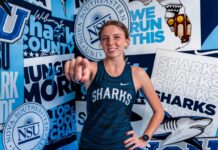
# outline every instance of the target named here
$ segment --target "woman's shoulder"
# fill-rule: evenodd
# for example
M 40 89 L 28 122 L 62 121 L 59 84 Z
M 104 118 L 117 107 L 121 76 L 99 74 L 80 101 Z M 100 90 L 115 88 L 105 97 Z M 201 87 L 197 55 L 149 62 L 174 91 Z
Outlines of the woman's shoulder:
M 133 75 L 142 76 L 148 75 L 147 74 L 143 68 L 135 66 L 131 66 Z
M 136 67 L 132 66 L 132 69 L 133 79 L 137 90 L 140 89 L 144 88 L 146 90 L 147 88 L 145 87 L 150 87 L 151 85 L 151 80 L 149 76 L 144 69 L 140 67 Z
M 144 81 L 150 80 L 150 78 L 148 74 L 146 72 L 144 68 L 132 66 L 132 72 L 134 79 L 135 77 L 137 81 L 138 79 L 141 83 L 142 79 Z

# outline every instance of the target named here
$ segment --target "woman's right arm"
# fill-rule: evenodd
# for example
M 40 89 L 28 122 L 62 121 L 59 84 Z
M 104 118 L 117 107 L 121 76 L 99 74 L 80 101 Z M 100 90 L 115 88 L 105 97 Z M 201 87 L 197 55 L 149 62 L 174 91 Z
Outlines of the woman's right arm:
M 70 81 L 72 81 L 76 83 L 81 82 L 85 84 L 86 88 L 87 89 L 94 78 L 95 75 L 97 71 L 97 64 L 96 62 L 92 62 L 85 58 L 83 58 L 79 56 L 80 57 L 74 58 L 76 59 L 69 60 L 65 63 L 64 70 L 66 78 Z

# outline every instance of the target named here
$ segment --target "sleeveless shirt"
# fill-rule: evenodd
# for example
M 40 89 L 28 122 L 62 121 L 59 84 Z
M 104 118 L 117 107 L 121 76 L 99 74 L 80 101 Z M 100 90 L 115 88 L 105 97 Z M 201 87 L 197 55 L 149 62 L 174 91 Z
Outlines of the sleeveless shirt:
M 124 141 L 131 136 L 126 136 L 126 132 L 132 130 L 130 122 L 131 116 L 131 112 L 134 101 L 136 98 L 136 93 L 133 81 L 131 67 L 129 64 L 125 64 L 124 69 L 120 76 L 116 77 L 112 77 L 106 72 L 103 61 L 100 61 L 96 64 L 98 65 L 98 69 L 94 78 L 92 82 L 87 90 L 86 98 L 87 104 L 87 118 L 84 124 L 81 135 L 79 147 L 92 149 L 97 150 L 124 150 L 128 149 L 124 147 Z

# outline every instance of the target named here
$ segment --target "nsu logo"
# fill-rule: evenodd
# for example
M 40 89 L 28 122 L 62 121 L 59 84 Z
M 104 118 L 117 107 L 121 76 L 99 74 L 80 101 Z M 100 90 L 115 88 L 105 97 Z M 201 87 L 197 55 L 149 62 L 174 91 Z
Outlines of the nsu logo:
M 11 113 L 6 122 L 5 125 L 3 132 L 3 146 L 8 150 L 19 150 L 23 149 L 28 150 L 42 150 L 46 144 L 48 140 L 48 138 L 50 131 L 50 118 L 46 110 L 43 105 L 33 102 L 28 102 L 30 103 L 25 103 L 19 106 Z
M 28 20 L 30 14 L 30 10 L 28 10 L 18 6 L 10 4 L 11 14 L 11 16 L 8 15 L 7 12 L 4 11 L 2 7 L 0 7 L 0 40 L 1 42 L 12 43 L 16 42 L 22 35 L 23 30 L 25 25 L 26 20 Z
M 100 1 L 94 0 L 90 0 L 83 3 L 78 12 L 75 21 L 74 29 L 75 33 L 75 41 L 76 45 L 82 54 L 86 57 L 90 59 L 95 61 L 102 60 L 105 56 L 104 52 L 100 46 L 99 47 L 100 43 L 98 33 L 103 24 L 107 21 L 112 20 L 118 20 L 122 22 L 129 28 L 130 21 L 129 10 L 127 5 L 125 1 L 121 0 Z

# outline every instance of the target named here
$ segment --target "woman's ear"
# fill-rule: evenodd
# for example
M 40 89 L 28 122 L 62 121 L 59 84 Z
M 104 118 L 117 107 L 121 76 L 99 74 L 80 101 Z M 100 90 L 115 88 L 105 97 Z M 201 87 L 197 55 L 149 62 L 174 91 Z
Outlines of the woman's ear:
M 130 43 L 130 39 L 126 39 L 126 46 L 123 47 L 126 49 L 129 47 Z

